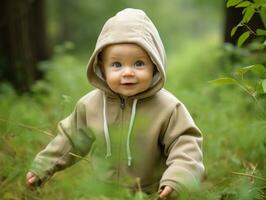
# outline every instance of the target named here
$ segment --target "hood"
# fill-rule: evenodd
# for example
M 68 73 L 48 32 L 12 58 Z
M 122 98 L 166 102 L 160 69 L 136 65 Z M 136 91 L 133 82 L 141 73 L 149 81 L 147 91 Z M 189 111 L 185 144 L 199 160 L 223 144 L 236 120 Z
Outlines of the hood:
M 157 68 L 157 72 L 155 73 L 153 78 L 153 82 L 150 88 L 143 92 L 131 97 L 135 99 L 141 99 L 152 95 L 159 91 L 163 87 L 165 80 L 165 75 L 166 59 L 164 47 L 158 32 L 156 28 L 152 22 L 148 17 L 142 10 L 128 8 L 119 12 L 105 23 L 97 40 L 96 45 L 91 57 L 87 66 L 87 75 L 89 82 L 97 88 L 103 91 L 109 95 L 116 95 L 108 86 L 106 82 L 102 77 L 98 63 L 98 55 L 106 45 L 125 43 L 133 43 L 138 45 L 146 51 Z

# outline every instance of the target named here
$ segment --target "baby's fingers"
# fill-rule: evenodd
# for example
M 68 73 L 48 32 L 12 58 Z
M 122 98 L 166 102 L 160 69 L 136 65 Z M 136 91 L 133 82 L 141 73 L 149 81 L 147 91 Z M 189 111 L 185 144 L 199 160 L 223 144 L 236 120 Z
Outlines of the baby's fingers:
M 173 189 L 169 186 L 165 186 L 161 192 L 159 196 L 160 196 L 161 200 L 162 199 L 169 197 L 173 191 Z
M 33 189 L 41 184 L 41 180 L 34 174 L 32 172 L 28 172 L 26 176 L 26 182 L 27 186 L 31 189 Z
M 34 176 L 30 178 L 29 177 L 28 182 L 29 184 L 33 184 L 36 180 L 36 176 Z

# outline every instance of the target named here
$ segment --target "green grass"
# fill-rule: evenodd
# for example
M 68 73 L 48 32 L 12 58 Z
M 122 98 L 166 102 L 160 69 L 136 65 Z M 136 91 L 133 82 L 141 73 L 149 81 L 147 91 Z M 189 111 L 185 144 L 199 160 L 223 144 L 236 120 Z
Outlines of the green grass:
M 259 106 L 265 106 L 265 99 L 260 99 L 257 105 L 251 98 L 234 86 L 217 88 L 207 82 L 210 80 L 218 78 L 224 74 L 223 64 L 221 62 L 221 51 L 218 45 L 218 39 L 215 35 L 200 42 L 193 41 L 181 47 L 178 52 L 169 52 L 168 57 L 167 82 L 166 88 L 175 94 L 188 108 L 204 135 L 204 143 L 203 148 L 206 173 L 200 189 L 189 194 L 182 194 L 180 199 L 224 200 L 245 199 L 265 199 L 265 190 L 266 182 L 254 176 L 265 178 L 266 170 L 266 141 L 265 134 L 266 130 L 265 115 Z M 0 199 L 91 199 L 92 194 L 98 197 L 94 199 L 148 199 L 148 196 L 137 194 L 133 195 L 124 190 L 93 181 L 89 172 L 90 166 L 86 161 L 82 161 L 70 168 L 57 174 L 40 190 L 32 192 L 25 188 L 25 175 L 35 155 L 51 138 L 45 134 L 25 126 L 31 126 L 55 134 L 57 122 L 71 112 L 76 101 L 92 88 L 87 82 L 85 74 L 85 68 L 87 60 L 72 56 L 68 54 L 58 54 L 53 60 L 41 64 L 42 68 L 47 71 L 46 79 L 38 82 L 34 85 L 31 93 L 18 97 L 8 85 L 0 85 L 0 118 L 7 120 L 8 122 L 0 121 Z M 244 175 L 234 173 L 243 173 Z

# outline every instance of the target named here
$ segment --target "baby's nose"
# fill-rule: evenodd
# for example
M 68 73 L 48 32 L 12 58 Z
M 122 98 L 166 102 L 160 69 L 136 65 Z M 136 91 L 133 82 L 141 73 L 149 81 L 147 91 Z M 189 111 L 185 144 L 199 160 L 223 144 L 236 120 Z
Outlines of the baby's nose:
M 134 70 L 130 67 L 125 67 L 123 71 L 123 74 L 121 75 L 126 76 L 134 76 L 135 75 Z

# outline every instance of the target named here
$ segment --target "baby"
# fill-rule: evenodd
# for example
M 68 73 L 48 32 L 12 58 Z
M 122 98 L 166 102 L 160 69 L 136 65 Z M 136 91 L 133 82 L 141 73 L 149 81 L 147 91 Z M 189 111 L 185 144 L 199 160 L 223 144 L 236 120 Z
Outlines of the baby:
M 32 167 L 27 174 L 27 183 L 30 188 L 44 182 L 56 172 L 76 163 L 77 159 L 71 155 L 71 152 L 84 157 L 94 146 L 92 156 L 92 165 L 98 167 L 100 165 L 96 158 L 102 157 L 108 165 L 103 181 L 113 181 L 132 190 L 137 190 L 139 183 L 142 191 L 148 194 L 158 192 L 161 198 L 170 197 L 173 192 L 180 193 L 183 188 L 191 188 L 199 183 L 204 171 L 201 146 L 202 142 L 201 134 L 184 105 L 168 91 L 163 88 L 166 77 L 165 72 L 166 62 L 165 51 L 157 29 L 152 22 L 142 10 L 134 9 L 126 9 L 119 12 L 105 23 L 98 38 L 95 49 L 89 61 L 87 69 L 87 75 L 89 82 L 97 88 L 86 95 L 79 100 L 72 114 L 58 124 L 58 135 L 35 158 Z

